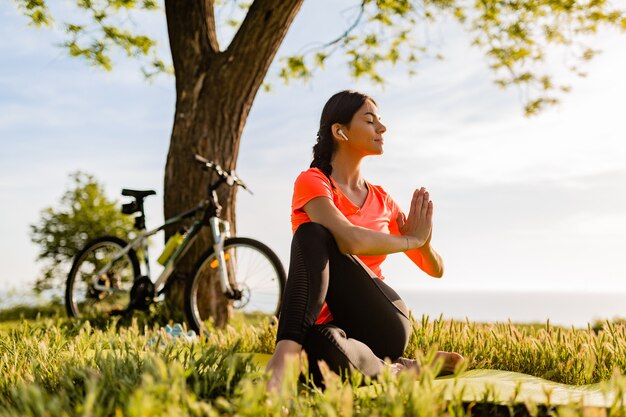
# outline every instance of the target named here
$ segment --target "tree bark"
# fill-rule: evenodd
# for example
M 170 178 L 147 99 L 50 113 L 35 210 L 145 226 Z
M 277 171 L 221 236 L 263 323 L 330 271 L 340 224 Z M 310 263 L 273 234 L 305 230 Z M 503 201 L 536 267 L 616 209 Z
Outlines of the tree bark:
M 165 171 L 164 192 L 164 216 L 168 218 L 192 207 L 206 197 L 207 185 L 215 178 L 200 169 L 193 157 L 196 153 L 216 162 L 226 169 L 235 169 L 242 132 L 254 99 L 272 61 L 301 5 L 304 0 L 255 0 L 227 50 L 220 52 L 215 31 L 213 0 L 165 0 L 165 6 L 171 51 L 176 77 L 176 110 Z M 213 277 L 206 290 L 204 307 L 218 328 L 224 326 L 230 317 L 232 307 L 221 293 L 218 280 Z M 189 277 L 195 262 L 203 252 L 213 244 L 209 229 L 205 228 L 178 267 L 177 272 Z M 235 215 L 236 189 L 224 185 L 218 191 L 223 218 L 231 222 L 232 232 L 236 232 Z M 183 303 L 182 296 L 184 285 L 180 282 L 171 289 L 168 297 L 171 303 L 182 309 Z M 166 230 L 166 239 L 177 229 Z

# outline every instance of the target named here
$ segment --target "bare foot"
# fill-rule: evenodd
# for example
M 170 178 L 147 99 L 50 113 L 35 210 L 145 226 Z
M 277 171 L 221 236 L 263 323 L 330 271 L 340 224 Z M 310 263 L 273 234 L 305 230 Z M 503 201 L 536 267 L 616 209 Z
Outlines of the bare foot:
M 435 355 L 435 361 L 443 361 L 442 366 L 437 376 L 449 375 L 454 373 L 455 369 L 460 362 L 464 360 L 463 356 L 455 352 L 438 351 Z
M 435 355 L 434 362 L 442 361 L 441 368 L 436 376 L 442 376 L 452 374 L 460 362 L 464 360 L 463 356 L 455 352 L 438 351 Z M 419 376 L 421 372 L 421 368 L 419 363 L 417 360 L 400 357 L 392 365 L 392 373 L 396 373 L 404 371 L 414 372 L 416 376 Z
M 399 365 L 402 367 L 401 371 L 407 372 L 411 372 L 415 373 L 415 376 L 419 376 L 421 372 L 421 369 L 417 361 L 418 360 L 400 357 L 391 365 Z
M 267 390 L 270 392 L 276 392 L 281 386 L 285 371 L 286 371 L 290 363 L 296 362 L 299 363 L 300 353 L 302 350 L 302 346 L 295 341 L 287 340 L 282 340 L 277 343 L 276 348 L 274 353 L 268 362 L 265 370 L 270 376 L 267 386 Z

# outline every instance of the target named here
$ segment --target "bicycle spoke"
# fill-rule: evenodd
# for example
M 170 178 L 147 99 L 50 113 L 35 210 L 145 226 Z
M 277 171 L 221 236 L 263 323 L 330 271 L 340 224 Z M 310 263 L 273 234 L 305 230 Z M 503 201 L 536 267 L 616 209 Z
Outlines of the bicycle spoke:
M 128 252 L 122 255 L 115 262 L 111 262 L 123 248 L 126 243 L 116 238 L 104 238 L 99 240 L 97 239 L 90 244 L 73 267 L 73 274 L 71 282 L 68 281 L 68 292 L 66 296 L 66 306 L 73 316 L 86 315 L 91 316 L 99 314 L 108 314 L 115 308 L 128 301 L 128 297 L 135 275 L 136 257 L 134 265 Z M 95 276 L 100 271 L 109 264 L 109 269 L 101 276 Z M 96 283 L 106 289 L 96 289 Z
M 235 274 L 228 281 L 237 283 L 237 287 L 241 292 L 241 299 L 232 301 L 234 306 L 238 311 L 248 313 L 275 314 L 279 305 L 285 278 L 282 267 L 273 253 L 273 258 L 268 255 L 268 248 L 262 248 L 261 244 L 250 239 L 242 238 L 235 238 L 224 247 L 228 274 Z M 209 269 L 217 275 L 218 267 L 215 254 L 206 258 L 195 272 L 194 277 L 190 282 L 191 287 L 188 291 L 191 297 L 186 311 L 191 325 L 199 328 L 204 318 L 205 307 L 200 299 L 206 280 L 205 270 Z

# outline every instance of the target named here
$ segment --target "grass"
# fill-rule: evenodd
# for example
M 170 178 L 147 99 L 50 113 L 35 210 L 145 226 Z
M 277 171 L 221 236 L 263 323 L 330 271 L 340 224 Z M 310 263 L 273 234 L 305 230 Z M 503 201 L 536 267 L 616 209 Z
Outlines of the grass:
M 397 377 L 387 374 L 374 386 L 365 394 L 358 388 L 363 381 L 358 373 L 345 381 L 329 373 L 325 391 L 296 383 L 297 370 L 292 371 L 279 395 L 268 397 L 263 380 L 263 372 L 248 358 L 235 352 L 272 352 L 276 328 L 268 318 L 236 316 L 226 329 L 212 329 L 211 336 L 201 338 L 195 343 L 158 343 L 166 335 L 160 326 L 166 324 L 160 316 L 138 317 L 122 326 L 117 320 L 96 325 L 88 321 L 69 320 L 53 307 L 33 320 L 33 312 L 18 308 L 0 313 L 3 323 L 0 327 L 0 416 L 283 416 L 287 414 L 301 416 L 392 416 L 531 415 L 589 415 L 589 411 L 574 404 L 568 407 L 535 406 L 531 404 L 491 404 L 487 401 L 468 404 L 459 397 L 447 398 L 433 384 L 433 371 L 423 372 L 417 385 L 407 374 Z M 422 317 L 414 322 L 414 331 L 404 356 L 412 357 L 439 349 L 459 352 L 467 358 L 469 368 L 489 368 L 521 372 L 563 383 L 579 385 L 607 381 L 606 389 L 615 393 L 621 399 L 626 386 L 623 374 L 626 370 L 626 327 L 621 323 L 605 323 L 601 328 L 571 329 L 546 325 L 525 326 L 508 323 L 483 324 Z M 626 406 L 617 401 L 613 408 L 601 411 L 599 415 L 626 415 Z

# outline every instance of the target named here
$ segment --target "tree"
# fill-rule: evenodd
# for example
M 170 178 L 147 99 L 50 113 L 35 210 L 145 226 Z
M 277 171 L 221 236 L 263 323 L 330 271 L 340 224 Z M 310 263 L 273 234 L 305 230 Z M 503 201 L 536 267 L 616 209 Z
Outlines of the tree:
M 452 16 L 472 35 L 472 45 L 483 49 L 497 77 L 495 82 L 502 87 L 517 86 L 525 92 L 524 113 L 529 116 L 558 101 L 558 94 L 568 92 L 571 86 L 555 84 L 550 75 L 541 72 L 540 65 L 544 60 L 548 45 L 564 45 L 579 64 L 592 58 L 598 52 L 579 42 L 580 36 L 595 33 L 601 24 L 626 29 L 626 13 L 612 7 L 608 0 L 477 0 L 355 0 L 355 14 L 352 24 L 340 35 L 301 54 L 282 58 L 279 76 L 286 82 L 292 79 L 310 80 L 315 68 L 322 68 L 328 57 L 340 51 L 346 57 L 349 70 L 354 78 L 368 77 L 375 84 L 385 83 L 378 69 L 382 63 L 405 64 L 412 73 L 422 57 L 429 53 L 429 45 L 418 44 L 413 38 L 416 30 L 445 14 Z M 261 87 L 276 53 L 304 0 L 164 0 L 173 67 L 176 80 L 176 110 L 165 171 L 164 212 L 167 217 L 190 207 L 210 179 L 197 170 L 192 160 L 194 151 L 215 160 L 228 169 L 235 169 L 241 134 L 254 99 Z M 71 55 L 85 59 L 89 64 L 108 69 L 112 67 L 111 51 L 117 48 L 148 63 L 142 69 L 147 77 L 168 70 L 168 66 L 154 54 L 155 44 L 148 36 L 134 33 L 115 18 L 132 10 L 147 11 L 158 10 L 155 0 L 75 0 L 76 7 L 91 16 L 88 24 L 64 23 L 68 38 L 65 45 Z M 16 0 L 33 25 L 49 25 L 52 18 L 45 0 Z M 234 12 L 224 23 L 237 29 L 227 48 L 220 48 L 217 35 L 216 9 L 230 7 Z M 209 310 L 217 325 L 222 325 L 228 320 L 229 306 L 219 295 L 219 285 L 214 279 Z M 220 197 L 226 218 L 234 224 L 236 189 L 222 189 Z M 202 250 L 211 243 L 207 233 L 189 254 L 183 267 L 187 272 Z M 568 69 L 584 77 L 577 64 Z
M 104 235 L 113 235 L 129 241 L 133 225 L 133 217 L 122 214 L 117 201 L 107 199 L 103 187 L 92 175 L 81 172 L 76 172 L 69 175 L 71 182 L 70 188 L 61 197 L 58 208 L 49 207 L 42 210 L 39 223 L 30 225 L 31 241 L 39 246 L 38 261 L 44 262 L 42 274 L 35 282 L 35 290 L 39 291 L 52 288 L 61 288 L 64 284 L 72 261 L 77 252 L 83 247 L 88 240 Z

